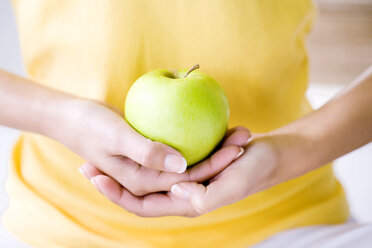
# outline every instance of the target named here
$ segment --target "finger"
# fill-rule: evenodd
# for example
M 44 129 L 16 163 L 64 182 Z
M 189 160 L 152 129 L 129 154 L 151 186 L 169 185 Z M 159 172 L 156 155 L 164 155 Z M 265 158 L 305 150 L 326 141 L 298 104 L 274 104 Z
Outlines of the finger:
M 132 194 L 113 179 L 107 176 L 100 175 L 92 178 L 92 182 L 98 190 L 110 200 L 128 211 L 142 217 L 154 217 L 175 215 L 188 216 L 196 213 L 189 202 L 175 197 L 171 194 L 156 193 L 138 197 Z
M 227 130 L 225 134 L 225 138 L 226 138 L 236 131 L 243 130 L 247 129 L 243 126 L 237 126 L 235 127 L 234 127 L 230 129 Z
M 133 194 L 137 196 L 145 195 L 149 193 L 161 191 L 169 191 L 171 186 L 172 185 L 184 181 L 193 181 L 202 182 L 212 177 L 220 172 L 233 161 L 243 154 L 244 149 L 236 146 L 228 146 L 219 150 L 209 158 L 196 165 L 184 173 L 177 174 L 179 173 L 162 172 L 144 167 L 139 165 L 131 159 L 124 157 L 114 157 L 108 161 L 106 166 L 101 170 L 109 175 Z
M 203 182 L 221 172 L 225 168 L 233 161 L 242 155 L 245 149 L 235 146 L 226 146 L 219 150 L 211 156 L 205 160 L 189 169 L 184 173 L 179 174 L 164 172 L 159 174 L 156 178 L 156 184 L 152 183 L 151 187 L 152 192 L 159 191 L 170 191 L 172 185 L 181 182 L 186 181 L 190 181 Z M 144 182 L 142 186 L 145 187 L 148 182 L 154 181 L 153 178 L 145 179 L 144 176 L 151 176 L 147 173 L 143 176 L 139 176 Z
M 102 174 L 104 173 L 98 169 L 94 166 L 87 162 L 88 163 L 84 163 L 81 167 L 80 165 L 79 170 L 86 178 L 90 179 L 95 176 Z
M 234 160 L 241 156 L 244 150 L 242 148 L 235 146 L 226 146 L 219 150 L 209 158 L 191 168 L 190 170 L 180 174 L 165 172 L 161 173 L 158 171 L 142 167 L 132 160 L 128 158 L 120 156 L 113 157 L 107 161 L 107 165 L 100 170 L 88 163 L 86 163 L 80 168 L 88 179 L 97 175 L 106 174 L 113 178 L 120 184 L 125 187 L 133 194 L 137 196 L 145 195 L 152 192 L 165 191 L 170 191 L 171 185 L 185 181 L 190 181 L 203 182 L 219 173 Z
M 247 128 L 243 127 L 237 127 L 225 138 L 222 144 L 222 146 L 232 145 L 243 146 L 247 145 L 252 139 L 252 135 L 250 131 Z
M 179 152 L 173 148 L 162 143 L 150 140 L 146 138 L 137 132 L 132 128 L 125 121 L 125 126 L 120 132 L 120 137 L 122 137 L 118 143 L 118 150 L 119 154 L 127 157 L 148 168 L 164 171 L 174 172 L 181 173 L 185 171 L 187 167 L 187 162 Z
M 154 192 L 165 191 L 169 191 L 171 186 L 176 183 L 189 180 L 188 173 L 180 173 L 163 172 L 156 170 L 150 169 L 142 166 L 138 164 L 132 160 L 126 157 L 120 156 L 110 158 L 107 162 L 107 165 L 101 169 L 104 173 L 115 179 L 118 183 L 124 187 L 134 195 L 138 196 L 142 196 Z
M 105 175 L 98 175 L 96 176 L 91 178 L 91 181 L 96 188 L 109 199 L 114 202 L 116 202 L 119 197 L 121 192 L 121 188 L 122 188 L 119 183 L 118 183 L 113 179 Z
M 130 159 L 126 157 L 120 156 L 115 156 L 110 158 L 105 161 L 105 166 L 101 168 L 100 167 L 101 171 L 115 180 L 129 191 L 134 195 L 138 196 L 142 196 L 153 192 L 164 191 L 169 191 L 171 185 L 179 182 L 188 180 L 188 175 L 185 173 L 180 173 L 163 172 L 156 170 L 150 169 L 142 166 Z
M 116 158 L 116 161 L 112 160 L 110 161 L 109 165 L 105 167 L 102 171 L 98 169 L 94 166 L 89 163 L 84 164 L 78 169 L 86 178 L 90 180 L 94 177 L 101 175 L 108 175 L 113 178 L 116 182 L 125 187 L 134 194 L 139 196 L 144 195 L 150 193 L 144 189 L 146 189 L 149 186 L 145 185 L 149 180 L 143 177 L 152 176 L 147 173 L 140 175 L 136 173 L 140 171 L 139 168 L 140 166 L 133 161 L 128 158 L 123 157 L 119 158 Z M 156 171 L 152 170 L 154 172 L 153 176 L 156 176 Z M 141 167 L 145 169 L 150 170 L 144 167 Z M 173 182 L 176 183 L 177 181 Z
M 189 175 L 189 179 L 191 179 L 187 181 L 203 182 L 208 179 L 218 174 L 224 169 L 231 163 L 242 155 L 245 150 L 241 147 L 230 145 L 222 148 L 215 153 L 207 159 L 193 167 L 188 171 Z
M 176 196 L 181 198 L 189 200 L 194 209 L 200 214 L 203 214 L 214 210 L 221 207 L 235 202 L 239 200 L 244 198 L 246 193 L 244 183 L 239 179 L 241 175 L 239 175 L 238 171 L 234 172 L 227 173 L 223 175 L 217 180 L 211 183 L 207 186 L 202 185 L 195 182 L 183 182 L 172 186 L 171 192 Z
M 179 173 L 163 172 L 147 168 L 140 165 L 129 158 L 121 156 L 113 156 L 104 161 L 105 167 L 100 167 L 101 173 L 90 164 L 84 165 L 84 169 L 91 171 L 90 173 L 98 175 L 103 173 L 111 177 L 124 187 L 134 195 L 139 196 L 145 195 L 153 192 L 164 191 L 169 191 L 171 185 L 179 182 L 188 180 L 188 175 L 185 173 Z
M 150 169 L 142 166 L 137 163 L 129 158 L 121 156 L 113 156 L 105 161 L 105 166 L 101 168 L 100 167 L 101 171 L 115 180 L 121 185 L 128 189 L 132 193 L 138 196 L 143 195 L 149 193 L 147 190 L 149 186 L 148 183 L 150 181 L 154 182 L 155 180 L 151 178 L 156 178 L 156 176 L 160 171 Z

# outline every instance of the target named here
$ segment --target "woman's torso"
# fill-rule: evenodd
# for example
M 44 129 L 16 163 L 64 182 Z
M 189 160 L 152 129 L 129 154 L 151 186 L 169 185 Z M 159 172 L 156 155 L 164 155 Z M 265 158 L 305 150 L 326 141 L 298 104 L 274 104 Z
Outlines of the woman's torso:
M 168 0 L 53 1 L 41 0 L 37 1 L 13 0 L 20 32 L 20 40 L 27 71 L 31 78 L 42 84 L 80 96 L 108 102 L 122 109 L 126 93 L 131 85 L 139 76 L 153 69 L 170 68 L 187 68 L 199 62 L 202 71 L 212 76 L 222 86 L 229 100 L 231 110 L 229 126 L 245 125 L 255 132 L 265 132 L 295 120 L 311 110 L 304 97 L 308 78 L 308 65 L 304 39 L 314 16 L 314 8 L 310 0 L 244 0 L 239 1 L 215 0 L 204 1 Z M 141 218 L 127 212 L 110 202 L 96 191 L 90 183 L 79 174 L 77 169 L 83 160 L 56 142 L 34 134 L 24 134 L 14 147 L 11 173 L 7 188 L 11 198 L 11 204 L 3 219 L 7 227 L 29 243 L 47 247 L 127 247 L 243 247 L 261 240 L 278 231 L 293 227 L 314 224 L 344 222 L 349 215 L 343 191 L 333 175 L 331 164 L 299 178 L 292 180 L 200 217 L 191 219 L 180 217 Z M 28 209 L 21 208 L 26 204 Z

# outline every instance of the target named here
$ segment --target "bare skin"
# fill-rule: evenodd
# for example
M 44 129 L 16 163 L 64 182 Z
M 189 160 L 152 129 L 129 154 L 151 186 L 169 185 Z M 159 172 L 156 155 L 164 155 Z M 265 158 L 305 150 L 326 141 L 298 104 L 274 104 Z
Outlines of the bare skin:
M 91 164 L 95 165 L 101 172 L 119 182 L 133 194 L 139 196 L 158 191 L 169 191 L 172 185 L 179 182 L 192 180 L 193 181 L 202 182 L 217 174 L 232 162 L 241 152 L 241 146 L 245 145 L 250 136 L 250 131 L 237 129 L 231 132 L 226 137 L 227 144 L 219 149 L 208 159 L 186 171 L 185 161 L 180 153 L 167 145 L 149 140 L 138 133 L 126 122 L 121 111 L 107 104 L 87 99 L 80 98 L 41 86 L 25 79 L 0 70 L 0 125 L 7 126 L 48 136 L 63 144 Z M 166 166 L 167 155 L 174 155 L 170 161 L 172 166 Z
M 191 217 L 198 216 L 243 199 L 252 194 L 269 188 L 273 186 L 311 171 L 359 147 L 372 141 L 372 67 L 370 67 L 348 87 L 340 94 L 316 111 L 290 124 L 268 133 L 258 134 L 253 134 L 253 141 L 244 147 L 245 151 L 241 157 L 233 162 L 220 173 L 211 179 L 207 185 L 194 182 L 183 182 L 174 185 L 169 193 L 165 194 L 154 193 L 140 197 L 134 196 L 116 182 L 89 164 L 85 166 L 88 177 L 94 181 L 97 188 L 112 201 L 124 208 L 140 216 L 158 216 L 175 215 Z
M 139 216 L 150 217 L 175 215 L 180 216 L 195 217 L 240 200 L 250 195 L 306 173 L 319 167 L 336 158 L 372 141 L 372 66 L 341 94 L 340 94 L 318 110 L 290 124 L 268 133 L 253 134 L 253 139 L 250 143 L 250 133 L 245 127 L 238 127 L 229 131 L 219 149 L 205 161 L 183 173 L 162 172 L 165 153 L 179 154 L 171 148 L 151 141 L 143 141 L 144 137 L 134 132 L 119 114 L 102 104 L 84 99 L 80 99 L 34 85 L 26 80 L 15 77 L 4 72 L 0 72 L 0 124 L 35 132 L 51 137 L 62 143 L 88 161 L 81 168 L 83 172 L 106 197 L 123 208 Z M 74 134 L 83 137 L 94 134 L 96 141 L 106 142 L 104 146 L 88 146 L 92 141 L 87 142 L 74 139 Z M 155 156 L 156 165 L 152 164 L 151 156 L 141 156 L 142 149 L 134 150 L 137 143 L 140 148 L 144 143 L 151 148 L 145 146 L 145 150 L 157 149 L 146 153 Z M 55 120 L 64 121 L 72 134 L 52 124 Z M 132 176 L 131 171 L 136 175 L 130 184 L 126 185 L 126 180 Z M 165 175 L 159 186 L 154 178 Z M 154 180 L 144 188 L 141 184 L 147 180 Z M 12 86 L 17 80 L 21 80 L 24 85 Z M 118 161 L 112 158 L 118 156 L 125 158 Z M 50 102 L 49 106 L 42 106 L 44 101 Z M 119 169 L 123 177 L 116 177 Z M 245 148 L 242 156 L 240 147 Z M 128 171 L 122 172 L 123 168 L 129 168 Z

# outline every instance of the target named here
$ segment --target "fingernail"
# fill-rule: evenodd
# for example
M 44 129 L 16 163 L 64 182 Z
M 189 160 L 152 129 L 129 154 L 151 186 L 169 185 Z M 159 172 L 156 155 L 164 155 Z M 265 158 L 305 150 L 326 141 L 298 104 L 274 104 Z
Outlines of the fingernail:
M 103 193 L 100 189 L 95 179 L 95 177 L 92 177 L 90 180 L 93 185 L 94 185 L 97 190 L 99 190 L 99 192 L 103 194 Z
M 182 173 L 186 170 L 187 166 L 187 164 L 186 160 L 182 157 L 176 155 L 171 154 L 167 155 L 164 162 L 164 169 L 170 172 Z
M 171 188 L 171 190 L 172 194 L 173 194 L 182 199 L 188 199 L 189 195 L 189 191 L 182 187 L 178 185 L 173 185 Z
M 244 146 L 248 144 L 252 141 L 253 137 L 251 136 L 250 136 L 245 143 Z
M 79 167 L 78 169 L 81 174 L 85 177 L 88 178 L 84 171 L 83 171 L 82 167 Z
M 236 159 L 240 157 L 244 152 L 244 150 L 241 146 L 240 149 L 240 151 L 239 152 L 235 158 Z

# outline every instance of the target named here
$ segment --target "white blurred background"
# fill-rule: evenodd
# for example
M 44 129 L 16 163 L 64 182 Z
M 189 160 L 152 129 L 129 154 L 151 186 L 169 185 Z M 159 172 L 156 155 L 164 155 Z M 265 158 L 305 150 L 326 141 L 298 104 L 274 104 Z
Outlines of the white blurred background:
M 309 49 L 311 64 L 311 82 L 307 95 L 314 108 L 318 108 L 328 100 L 372 63 L 372 0 L 317 0 L 319 15 L 312 33 L 309 38 Z M 337 176 L 345 188 L 354 218 L 361 222 L 372 222 L 372 199 L 370 193 L 372 189 L 372 144 L 369 144 L 335 161 L 335 170 Z M 20 55 L 16 26 L 9 0 L 0 0 L 0 68 L 24 76 L 25 72 Z M 8 160 L 11 147 L 18 134 L 16 130 L 0 126 L 0 217 L 8 204 L 8 199 L 4 191 L 4 186 L 8 171 Z M 27 247 L 10 234 L 0 225 L 0 248 L 18 248 Z M 345 134 L 345 143 L 349 136 L 354 134 Z

